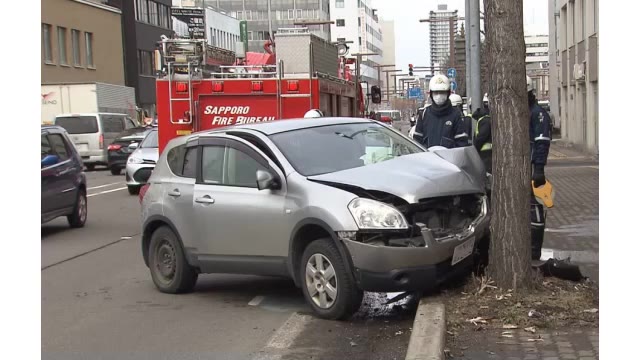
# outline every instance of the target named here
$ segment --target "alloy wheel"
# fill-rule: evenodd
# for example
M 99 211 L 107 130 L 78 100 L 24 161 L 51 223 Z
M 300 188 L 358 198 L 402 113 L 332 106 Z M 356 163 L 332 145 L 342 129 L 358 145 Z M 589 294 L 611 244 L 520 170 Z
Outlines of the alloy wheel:
M 307 290 L 310 297 L 317 306 L 323 309 L 327 309 L 335 304 L 338 294 L 338 285 L 334 267 L 326 257 L 318 252 L 310 257 L 307 263 L 305 275 Z

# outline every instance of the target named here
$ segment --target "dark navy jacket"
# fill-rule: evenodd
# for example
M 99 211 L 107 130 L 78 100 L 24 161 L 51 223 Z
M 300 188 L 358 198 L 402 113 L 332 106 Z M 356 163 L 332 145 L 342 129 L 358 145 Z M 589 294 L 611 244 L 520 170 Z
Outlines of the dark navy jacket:
M 434 146 L 442 146 L 448 148 L 461 147 L 469 145 L 468 141 L 469 135 L 465 130 L 462 115 L 458 109 L 452 106 L 448 99 L 444 104 L 440 106 L 433 104 L 425 109 L 422 115 L 418 119 L 414 134 L 414 139 L 428 148 Z
M 546 165 L 548 155 L 551 141 L 551 122 L 549 114 L 541 107 L 540 107 L 536 100 L 530 107 L 530 127 L 531 161 L 533 165 Z

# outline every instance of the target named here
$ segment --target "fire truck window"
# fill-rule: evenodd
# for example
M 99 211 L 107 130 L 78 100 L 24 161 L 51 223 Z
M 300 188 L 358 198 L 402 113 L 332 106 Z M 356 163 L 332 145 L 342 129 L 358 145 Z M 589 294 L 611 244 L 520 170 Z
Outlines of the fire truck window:
M 227 153 L 226 170 L 224 182 L 225 185 L 245 187 L 257 188 L 256 175 L 257 170 L 267 170 L 267 168 L 263 166 L 247 154 L 234 148 L 227 148 Z
M 206 146 L 203 148 L 202 159 L 202 174 L 204 183 L 209 184 L 223 184 L 223 169 L 224 163 L 225 147 L 221 146 Z
M 188 149 L 184 161 L 182 175 L 189 178 L 196 178 L 197 160 L 197 147 L 193 147 Z

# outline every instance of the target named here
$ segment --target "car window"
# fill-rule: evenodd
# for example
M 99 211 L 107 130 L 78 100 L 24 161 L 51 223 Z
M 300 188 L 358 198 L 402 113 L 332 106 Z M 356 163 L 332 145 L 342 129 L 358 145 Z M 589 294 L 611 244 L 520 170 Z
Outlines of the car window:
M 48 154 L 49 155 L 53 154 L 52 147 L 46 134 L 42 134 L 41 137 L 41 160 L 45 158 Z
M 66 117 L 57 117 L 55 120 L 55 124 L 60 126 L 64 128 L 69 134 L 78 134 L 97 133 L 99 130 L 97 121 L 95 116 L 70 116 Z
M 225 151 L 225 146 L 204 146 L 202 154 L 202 174 L 203 182 L 207 184 L 223 184 L 223 171 Z
M 124 125 L 121 119 L 115 116 L 109 115 L 102 115 L 101 120 L 103 132 L 108 133 L 121 133 L 124 129 Z
M 158 131 L 151 131 L 144 139 L 139 147 L 144 148 L 158 148 Z
M 409 140 L 396 133 L 385 126 L 375 123 L 357 123 L 355 124 L 344 124 L 307 128 L 271 135 L 271 138 L 294 168 L 304 176 L 311 176 L 339 171 L 367 165 L 401 156 L 425 151 Z
M 188 148 L 185 156 L 183 165 L 182 176 L 190 178 L 196 178 L 197 160 L 197 147 Z
M 256 174 L 257 170 L 267 170 L 267 168 L 259 163 L 253 158 L 244 152 L 228 146 L 226 157 L 224 178 L 223 183 L 224 185 L 244 187 L 257 188 Z
M 184 162 L 186 150 L 186 145 L 181 145 L 171 149 L 167 154 L 167 161 L 170 169 L 175 175 L 182 176 Z
M 50 134 L 49 137 L 50 143 L 56 155 L 59 157 L 60 161 L 68 160 L 70 156 L 68 150 L 62 135 L 58 134 Z

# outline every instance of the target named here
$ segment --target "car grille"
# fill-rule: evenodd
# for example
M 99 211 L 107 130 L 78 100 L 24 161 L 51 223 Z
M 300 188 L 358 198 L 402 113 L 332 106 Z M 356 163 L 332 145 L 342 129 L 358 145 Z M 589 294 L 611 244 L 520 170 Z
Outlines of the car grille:
M 436 239 L 445 237 L 462 232 L 467 228 L 479 217 L 483 215 L 483 195 L 471 194 L 467 195 L 440 197 L 420 200 L 418 204 L 413 204 L 397 206 L 403 214 L 412 227 L 414 235 L 421 233 L 421 223 L 431 230 L 433 235 Z
M 134 181 L 138 182 L 139 183 L 146 183 L 151 175 L 153 168 L 142 168 L 135 172 L 133 176 Z

